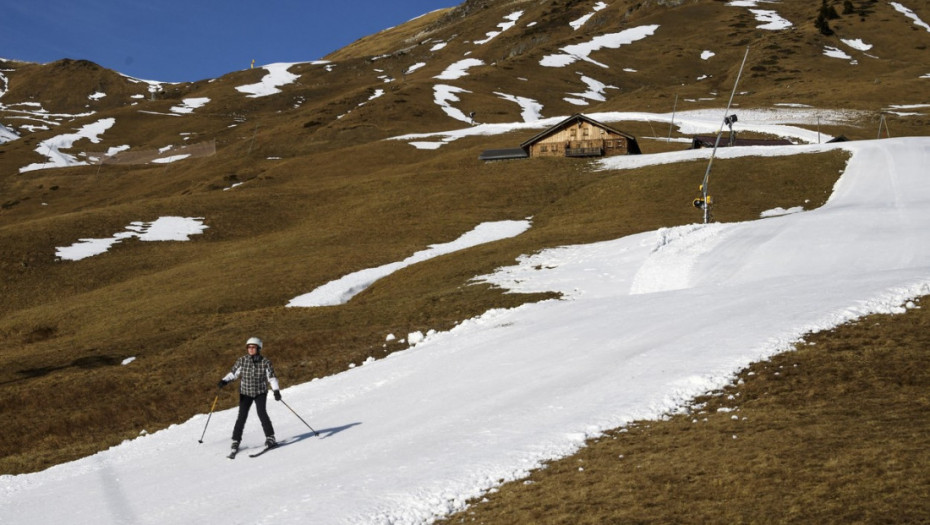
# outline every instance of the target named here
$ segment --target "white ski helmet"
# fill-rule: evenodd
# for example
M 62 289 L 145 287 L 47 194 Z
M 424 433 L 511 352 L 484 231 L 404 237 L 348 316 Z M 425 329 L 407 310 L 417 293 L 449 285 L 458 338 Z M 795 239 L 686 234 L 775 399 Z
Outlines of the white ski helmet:
M 261 339 L 257 337 L 250 337 L 246 342 L 246 346 L 254 344 L 258 346 L 258 350 L 261 351 L 263 346 L 263 343 Z

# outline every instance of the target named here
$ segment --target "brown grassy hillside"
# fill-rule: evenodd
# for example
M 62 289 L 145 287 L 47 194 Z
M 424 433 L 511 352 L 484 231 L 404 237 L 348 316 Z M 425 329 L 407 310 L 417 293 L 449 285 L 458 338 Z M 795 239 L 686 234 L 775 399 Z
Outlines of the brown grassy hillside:
M 264 69 L 247 70 L 200 82 L 150 87 L 84 61 L 65 60 L 44 65 L 2 62 L 0 122 L 21 137 L 0 146 L 0 335 L 6 343 L 0 357 L 0 391 L 7 399 L 0 414 L 10 431 L 0 434 L 0 473 L 25 473 L 79 457 L 207 411 L 217 382 L 248 335 L 261 334 L 286 386 L 344 370 L 350 365 L 403 347 L 384 344 L 386 334 L 446 328 L 486 310 L 538 299 L 469 284 L 469 279 L 541 248 L 600 240 L 701 220 L 691 203 L 704 172 L 704 163 L 666 165 L 625 172 L 596 172 L 586 160 L 532 160 L 483 164 L 476 159 L 484 149 L 515 146 L 542 130 L 463 138 L 435 150 L 419 150 L 390 136 L 465 128 L 434 103 L 434 85 L 445 82 L 467 90 L 454 105 L 485 123 L 521 121 L 520 107 L 495 92 L 531 98 L 543 104 L 543 117 L 612 111 L 670 112 L 724 107 L 746 48 L 750 51 L 735 108 L 766 108 L 786 103 L 830 110 L 860 109 L 855 120 L 823 125 L 822 132 L 857 139 L 876 138 L 882 111 L 891 135 L 927 135 L 927 117 L 919 111 L 898 112 L 893 105 L 926 104 L 928 33 L 883 2 L 853 1 L 855 11 L 829 22 L 836 34 L 823 36 L 813 25 L 820 6 L 804 0 L 783 0 L 775 8 L 795 25 L 783 31 L 761 30 L 749 10 L 713 0 L 613 1 L 576 31 L 568 23 L 591 11 L 594 2 L 482 0 L 439 11 L 360 40 L 328 57 L 329 63 L 302 63 L 289 69 L 300 78 L 272 96 L 250 98 L 235 88 L 262 80 Z M 822 204 L 846 160 L 838 153 L 810 157 L 715 161 L 716 220 L 752 220 L 764 209 Z M 482 221 L 531 218 L 534 228 L 520 237 L 462 251 L 396 273 L 340 307 L 285 309 L 288 300 L 347 273 L 399 260 L 431 244 L 450 241 Z M 96 144 L 83 139 L 66 151 L 76 156 L 128 145 L 131 152 L 211 141 L 216 154 L 167 164 L 90 165 L 20 172 L 21 167 L 43 161 L 41 142 L 107 117 L 115 122 Z M 109 237 L 133 222 L 172 216 L 203 217 L 208 230 L 186 243 L 125 241 L 103 254 L 79 261 L 58 261 L 55 249 L 89 237 Z M 542 57 L 601 35 L 650 24 L 659 26 L 651 38 L 591 55 L 599 64 L 581 61 L 560 69 L 540 66 Z M 662 139 L 669 130 L 667 121 L 610 123 L 637 136 L 647 154 L 685 147 Z M 583 75 L 609 85 L 605 99 L 580 107 L 563 99 L 584 89 Z M 484 62 L 456 81 L 434 77 L 465 56 Z M 517 25 L 482 45 L 474 44 L 516 10 L 524 11 Z M 880 334 L 894 341 L 916 328 L 883 322 Z M 208 104 L 182 116 L 172 109 L 190 98 L 209 98 Z M 824 56 L 826 45 L 844 49 L 856 62 Z M 843 39 L 860 39 L 874 46 L 867 54 L 844 45 Z M 926 3 L 909 2 L 916 14 L 930 21 Z M 632 433 L 643 447 L 656 442 L 649 433 Z M 763 427 L 780 414 L 774 410 L 756 418 Z M 108 96 L 94 101 L 87 97 L 102 89 Z M 232 406 L 231 396 L 221 398 L 221 408 Z M 668 435 L 689 438 L 671 426 Z M 702 61 L 703 49 L 716 54 Z

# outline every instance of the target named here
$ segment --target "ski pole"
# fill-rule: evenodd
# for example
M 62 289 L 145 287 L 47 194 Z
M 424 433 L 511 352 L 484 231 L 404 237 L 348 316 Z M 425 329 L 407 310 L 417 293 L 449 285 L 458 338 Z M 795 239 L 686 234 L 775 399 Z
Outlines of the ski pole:
M 218 391 L 213 403 L 204 428 L 203 433 L 198 443 L 203 443 L 203 437 L 204 437 L 209 423 L 218 400 L 219 391 Z
M 313 435 L 319 435 L 317 431 L 316 431 L 299 415 L 285 402 L 284 402 L 282 398 L 280 401 L 299 419 L 315 434 Z

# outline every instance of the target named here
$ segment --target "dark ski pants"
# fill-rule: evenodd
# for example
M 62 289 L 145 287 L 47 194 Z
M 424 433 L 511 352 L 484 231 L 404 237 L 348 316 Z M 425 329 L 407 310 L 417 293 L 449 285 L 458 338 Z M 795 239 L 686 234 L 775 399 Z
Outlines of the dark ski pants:
M 232 437 L 233 441 L 241 441 L 242 436 L 245 423 L 248 417 L 251 406 L 254 400 L 257 413 L 263 429 L 265 436 L 269 437 L 274 435 L 274 430 L 270 419 L 266 411 L 267 391 L 255 397 L 248 396 L 240 393 L 240 397 L 238 415 L 234 428 Z

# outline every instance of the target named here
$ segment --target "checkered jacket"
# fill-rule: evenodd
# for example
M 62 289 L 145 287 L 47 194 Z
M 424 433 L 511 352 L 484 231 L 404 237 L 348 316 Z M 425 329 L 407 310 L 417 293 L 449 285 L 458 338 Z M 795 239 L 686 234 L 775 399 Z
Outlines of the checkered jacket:
M 259 354 L 254 357 L 247 355 L 238 358 L 231 370 L 223 379 L 228 382 L 241 377 L 240 388 L 240 393 L 250 397 L 255 397 L 268 392 L 268 383 L 270 383 L 273 390 L 279 390 L 279 385 L 271 361 Z

